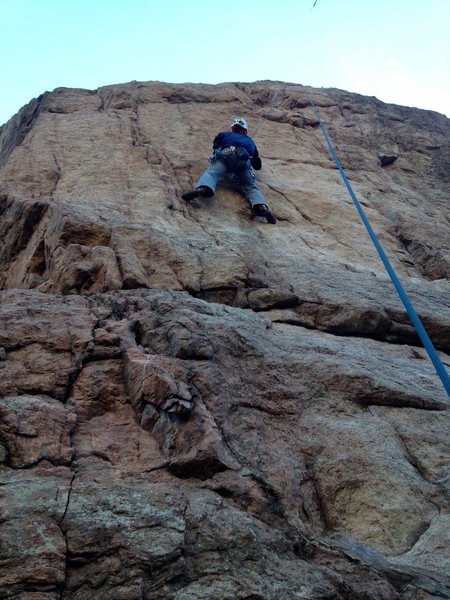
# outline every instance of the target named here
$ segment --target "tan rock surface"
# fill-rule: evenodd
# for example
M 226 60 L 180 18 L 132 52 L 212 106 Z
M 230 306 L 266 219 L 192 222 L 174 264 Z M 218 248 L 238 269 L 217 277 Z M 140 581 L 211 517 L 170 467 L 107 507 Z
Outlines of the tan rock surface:
M 280 84 L 177 85 L 135 82 L 94 91 L 61 89 L 33 101 L 0 130 L 0 416 L 0 596 L 17 600 L 236 600 L 335 599 L 388 600 L 425 600 L 450 597 L 448 561 L 449 477 L 448 398 L 389 281 L 333 165 L 302 86 L 289 85 L 255 139 L 264 163 L 257 180 L 278 220 L 276 227 L 250 219 L 247 203 L 226 181 L 214 198 L 189 206 L 179 196 L 193 185 L 206 165 L 212 137 L 239 113 L 247 118 L 253 131 L 267 111 Z M 356 192 L 445 363 L 450 366 L 448 149 L 449 121 L 439 114 L 396 106 L 341 91 L 309 89 Z

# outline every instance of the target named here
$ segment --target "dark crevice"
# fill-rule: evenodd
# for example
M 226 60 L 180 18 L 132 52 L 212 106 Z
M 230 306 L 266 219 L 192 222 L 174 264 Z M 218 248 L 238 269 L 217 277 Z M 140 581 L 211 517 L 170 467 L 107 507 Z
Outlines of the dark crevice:
M 7 395 L 13 395 L 17 396 L 24 395 L 29 395 L 35 397 L 44 396 L 52 398 L 61 402 L 65 403 L 64 397 L 65 399 L 66 389 L 65 384 L 55 384 L 54 388 L 48 389 L 42 388 L 28 387 L 25 385 L 18 385 L 15 389 L 15 391 Z
M 344 326 L 338 326 L 328 327 L 324 325 L 317 324 L 311 325 L 311 322 L 302 321 L 302 315 L 297 312 L 298 318 L 277 319 L 274 323 L 286 324 L 292 326 L 305 328 L 311 330 L 322 331 L 337 337 L 344 337 L 364 339 L 370 339 L 376 341 L 381 341 L 391 345 L 405 345 L 414 346 L 418 348 L 423 348 L 419 337 L 412 324 L 398 322 L 393 320 L 388 328 L 383 327 L 378 330 L 365 332 L 361 330 L 349 329 Z M 442 343 L 438 338 L 432 341 L 436 348 L 445 352 L 449 351 L 444 339 Z M 409 332 L 402 331 L 397 333 L 394 328 L 400 326 L 410 328 Z M 424 358 L 415 351 L 415 358 Z
M 196 291 L 190 290 L 192 291 L 187 290 L 190 295 L 195 298 L 209 302 L 217 303 L 229 306 L 234 306 L 238 294 L 239 288 L 232 286 L 222 286 L 213 288 L 203 289 Z
M 65 389 L 65 393 L 62 401 L 65 405 L 67 403 L 72 393 L 74 385 L 81 373 L 86 363 L 90 362 L 91 356 L 94 348 L 95 330 L 100 327 L 102 320 L 98 319 L 92 328 L 91 339 L 90 343 L 87 343 L 83 354 L 77 358 L 72 350 L 72 357 L 74 361 L 74 365 L 68 374 L 67 383 Z
M 10 155 L 17 146 L 21 145 L 27 135 L 32 129 L 40 113 L 44 106 L 47 93 L 44 93 L 22 108 L 7 124 L 3 126 L 1 131 L 4 136 L 2 145 L 0 148 L 0 166 L 4 165 Z
M 424 279 L 430 281 L 441 279 L 447 279 L 450 275 L 450 251 L 446 248 L 433 248 L 431 245 L 416 241 L 404 235 L 398 226 L 392 231 L 410 258 L 412 264 L 419 272 Z
M 398 155 L 381 155 L 377 158 L 379 158 L 381 167 L 384 167 L 392 165 L 398 158 Z
M 206 458 L 194 458 L 188 461 L 183 461 L 179 463 L 175 462 L 168 463 L 168 470 L 180 479 L 187 479 L 208 480 L 218 473 L 228 470 L 228 467 L 214 456 L 211 456 Z
M 55 164 L 55 171 L 53 177 L 53 189 L 48 194 L 52 197 L 56 190 L 60 179 L 62 175 L 62 171 L 55 153 L 52 154 Z
M 59 594 L 59 600 L 62 600 L 67 586 L 69 567 L 69 548 L 67 532 L 63 525 L 68 512 L 76 474 L 75 466 L 73 461 L 74 459 L 74 454 L 75 450 L 73 442 L 73 437 L 77 430 L 77 425 L 72 427 L 69 433 L 70 444 L 72 452 L 72 461 L 70 466 L 72 473 L 68 488 L 66 501 L 63 513 L 58 523 L 58 525 L 64 538 L 65 545 L 64 581 L 61 585 L 61 588 Z
M 83 366 L 83 362 L 82 358 L 81 358 L 75 368 L 68 374 L 67 383 L 65 387 L 65 392 L 62 401 L 65 405 L 69 399 L 72 392 L 73 386 L 75 382 L 78 378 L 82 370 Z
M 40 276 L 44 275 L 47 265 L 46 266 L 45 251 L 45 243 L 43 238 L 39 243 L 29 264 L 27 271 L 28 273 Z
M 320 307 L 332 311 L 335 317 L 345 305 L 335 306 L 323 304 L 316 302 L 303 302 L 293 295 L 289 298 L 277 301 L 256 307 L 250 305 L 247 295 L 251 291 L 259 289 L 268 289 L 267 286 L 257 286 L 249 288 L 243 288 L 231 286 L 224 286 L 213 288 L 206 288 L 199 290 L 187 289 L 183 290 L 194 298 L 246 310 L 252 310 L 255 314 L 262 313 L 267 313 L 273 310 L 294 310 L 296 317 L 278 318 L 272 322 L 303 328 L 314 331 L 322 331 L 337 337 L 347 337 L 380 341 L 393 345 L 408 345 L 419 348 L 423 347 L 417 332 L 405 314 L 405 320 L 395 320 L 386 309 L 385 314 L 372 310 L 366 318 L 369 322 L 373 322 L 373 328 L 365 330 L 354 324 L 350 327 L 343 325 L 328 326 L 320 323 L 311 324 L 311 315 L 307 313 L 305 317 L 298 308 L 305 307 L 307 311 L 309 306 Z M 445 336 L 445 332 L 441 332 L 441 339 L 434 339 L 434 335 L 428 331 L 433 343 L 438 350 L 448 352 L 448 340 Z M 424 325 L 430 330 L 432 324 L 426 324 L 426 318 L 421 318 Z M 414 358 L 423 358 L 416 350 Z M 355 313 L 355 317 L 360 317 L 361 313 Z M 402 331 L 395 331 L 398 327 Z M 139 325 L 135 324 L 138 331 Z M 138 344 L 141 343 L 137 337 Z
M 15 254 L 17 254 L 26 247 L 33 233 L 47 211 L 49 204 L 42 202 L 34 202 L 28 209 L 24 220 L 22 224 L 20 234 L 15 245 Z
M 66 502 L 65 508 L 62 516 L 58 524 L 60 528 L 61 527 L 64 520 L 68 511 L 70 500 L 71 495 L 73 487 L 73 483 L 75 478 L 75 474 L 73 471 L 72 476 L 69 485 Z

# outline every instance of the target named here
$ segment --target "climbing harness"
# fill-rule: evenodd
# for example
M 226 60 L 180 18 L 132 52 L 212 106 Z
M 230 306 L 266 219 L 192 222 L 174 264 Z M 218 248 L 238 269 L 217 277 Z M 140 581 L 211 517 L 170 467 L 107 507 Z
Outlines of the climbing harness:
M 305 90 L 306 97 L 311 105 L 317 118 L 330 151 L 350 195 L 367 230 L 388 273 L 403 304 L 443 384 L 450 398 L 450 378 L 431 341 L 407 294 L 397 276 L 375 233 L 372 228 L 368 219 L 349 182 L 328 136 L 318 111 L 307 91 Z
M 214 156 L 209 159 L 211 163 L 217 159 L 221 159 L 226 165 L 229 171 L 236 172 L 246 168 L 248 161 L 250 157 L 248 151 L 244 148 L 236 146 L 228 146 L 224 148 L 215 150 Z

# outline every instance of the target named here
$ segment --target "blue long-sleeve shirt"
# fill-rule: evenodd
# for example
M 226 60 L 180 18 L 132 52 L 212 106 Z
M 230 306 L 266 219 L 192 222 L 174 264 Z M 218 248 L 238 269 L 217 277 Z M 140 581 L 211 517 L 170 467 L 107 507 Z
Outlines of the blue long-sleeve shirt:
M 233 132 L 220 132 L 215 138 L 213 142 L 213 150 L 222 149 L 230 146 L 234 146 L 244 148 L 248 153 L 252 167 L 256 170 L 260 170 L 262 165 L 261 159 L 260 159 L 257 148 L 252 138 L 244 134 Z

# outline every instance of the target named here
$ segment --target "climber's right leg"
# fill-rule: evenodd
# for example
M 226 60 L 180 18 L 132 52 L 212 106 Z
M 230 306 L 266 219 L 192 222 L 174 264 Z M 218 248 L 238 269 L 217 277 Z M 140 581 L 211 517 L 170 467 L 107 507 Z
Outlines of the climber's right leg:
M 221 160 L 217 160 L 212 164 L 210 164 L 208 168 L 200 178 L 194 190 L 185 193 L 181 196 L 184 200 L 189 201 L 197 197 L 211 197 L 214 195 L 216 188 L 218 182 L 227 171 L 225 164 Z

